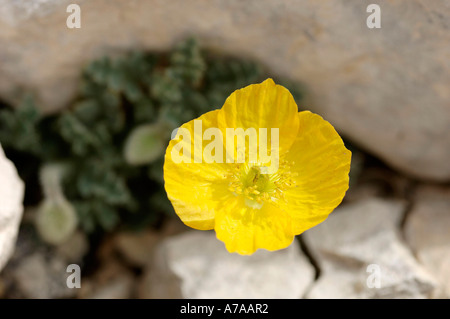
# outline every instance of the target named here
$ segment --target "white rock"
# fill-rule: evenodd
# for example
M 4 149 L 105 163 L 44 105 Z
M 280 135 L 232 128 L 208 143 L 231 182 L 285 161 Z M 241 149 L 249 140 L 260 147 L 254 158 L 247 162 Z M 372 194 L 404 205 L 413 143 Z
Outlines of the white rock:
M 6 157 L 0 144 L 0 272 L 12 254 L 14 249 L 19 226 L 23 211 L 24 183 L 20 180 L 15 167 Z
M 126 273 L 120 274 L 109 282 L 103 285 L 100 285 L 96 288 L 95 293 L 87 297 L 90 299 L 127 299 L 131 298 L 134 281 L 133 277 Z
M 321 273 L 319 278 L 307 295 L 308 298 L 424 298 L 429 297 L 435 287 L 435 281 L 415 259 L 407 247 L 403 244 L 398 231 L 405 207 L 404 203 L 375 199 L 371 199 L 336 209 L 325 222 L 304 233 L 304 238 L 311 252 L 318 262 Z M 375 273 L 378 269 L 380 274 L 379 289 L 370 284 L 376 284 Z
M 141 288 L 141 297 L 146 298 L 301 298 L 314 278 L 314 269 L 302 253 L 297 241 L 287 248 L 276 252 L 258 251 L 250 256 L 243 256 L 236 254 L 231 254 L 226 251 L 224 244 L 216 239 L 214 232 L 192 231 L 165 240 L 157 248 L 153 266 L 149 270 Z
M 434 275 L 439 285 L 439 289 L 434 296 L 438 298 L 450 298 L 450 188 L 426 187 L 420 187 L 415 196 L 415 203 L 412 210 L 409 215 L 405 227 L 405 233 L 406 239 L 412 248 L 420 262 L 424 265 L 427 270 Z
M 450 7 L 446 1 L 410 0 L 399 6 L 396 1 L 378 0 L 381 10 L 381 29 L 368 29 L 366 25 L 368 3 L 364 1 L 330 0 L 315 1 L 273 0 L 244 1 L 234 0 L 170 0 L 125 1 L 119 0 L 101 0 L 77 1 L 81 7 L 81 29 L 66 29 L 67 1 L 55 0 L 1 0 L 0 13 L 0 93 L 5 100 L 17 102 L 17 89 L 24 88 L 35 91 L 39 103 L 48 111 L 67 107 L 77 89 L 82 66 L 97 57 L 138 48 L 153 50 L 166 50 L 188 35 L 197 35 L 205 46 L 227 54 L 252 58 L 261 62 L 275 75 L 285 76 L 305 83 L 308 93 L 304 106 L 322 115 L 343 133 L 396 168 L 424 179 L 450 180 L 450 140 L 447 135 L 450 124 L 450 72 L 449 45 Z

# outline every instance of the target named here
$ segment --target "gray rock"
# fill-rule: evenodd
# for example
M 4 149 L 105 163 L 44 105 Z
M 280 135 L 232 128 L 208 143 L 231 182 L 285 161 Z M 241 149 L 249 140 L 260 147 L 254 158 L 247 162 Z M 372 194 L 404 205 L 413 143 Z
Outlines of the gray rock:
M 17 171 L 12 162 L 7 159 L 0 144 L 0 271 L 1 271 L 12 254 L 14 249 L 19 226 L 23 211 L 23 207 L 22 203 L 24 194 L 24 185 L 18 176 Z
M 405 207 L 403 203 L 376 199 L 370 199 L 336 209 L 325 222 L 304 233 L 305 241 L 318 263 L 321 273 L 319 278 L 308 293 L 307 298 L 424 298 L 429 297 L 435 287 L 434 280 L 415 259 L 407 247 L 403 244 L 398 231 Z M 379 274 L 379 286 L 377 286 L 376 274 Z
M 20 263 L 12 270 L 12 276 L 20 292 L 25 298 L 40 299 L 63 298 L 67 298 L 75 296 L 77 289 L 71 289 L 67 287 L 67 278 L 69 274 L 66 271 L 68 264 L 56 256 L 45 256 L 41 252 L 37 252 L 20 261 Z
M 419 260 L 429 272 L 435 276 L 439 287 L 434 296 L 438 298 L 450 298 L 450 197 L 450 188 L 426 186 L 419 188 L 415 197 L 416 202 L 408 217 L 405 227 L 405 236 L 407 241 L 412 248 Z
M 15 251 L 7 265 L 3 270 L 0 277 L 0 281 L 4 280 L 5 291 L 7 298 L 36 298 L 40 299 L 55 298 L 65 298 L 74 297 L 79 289 L 71 289 L 67 287 L 67 279 L 72 273 L 67 272 L 67 265 L 72 264 L 84 265 L 82 258 L 88 250 L 85 234 L 77 233 L 61 246 L 55 247 L 50 247 L 39 240 L 32 218 L 35 210 L 31 208 L 27 208 L 24 214 L 20 232 L 17 239 Z M 84 278 L 81 283 L 84 284 Z
M 445 181 L 450 179 L 450 140 L 447 135 L 450 124 L 450 78 L 448 53 L 450 49 L 450 19 L 450 5 L 444 1 L 405 0 L 400 6 L 396 1 L 381 0 L 377 1 L 381 8 L 381 29 L 368 29 L 366 25 L 368 2 L 339 0 L 312 1 L 273 0 L 211 0 L 133 1 L 107 0 L 76 1 L 81 4 L 81 29 L 66 29 L 66 1 L 2 0 L 0 16 L 0 93 L 3 98 L 13 102 L 18 100 L 18 88 L 34 90 L 43 109 L 50 111 L 65 108 L 76 92 L 81 67 L 90 60 L 105 54 L 113 54 L 136 48 L 155 50 L 167 49 L 180 39 L 192 34 L 200 38 L 204 46 L 233 55 L 249 57 L 260 61 L 276 75 L 284 76 L 306 83 L 309 92 L 305 107 L 321 114 L 347 136 L 398 169 L 420 178 Z
M 157 249 L 153 265 L 148 269 L 141 288 L 140 297 L 145 298 L 301 298 L 315 277 L 313 268 L 302 253 L 297 241 L 287 248 L 276 252 L 258 251 L 250 256 L 241 256 L 237 254 L 231 254 L 226 251 L 224 244 L 216 239 L 214 232 L 192 231 L 164 240 Z

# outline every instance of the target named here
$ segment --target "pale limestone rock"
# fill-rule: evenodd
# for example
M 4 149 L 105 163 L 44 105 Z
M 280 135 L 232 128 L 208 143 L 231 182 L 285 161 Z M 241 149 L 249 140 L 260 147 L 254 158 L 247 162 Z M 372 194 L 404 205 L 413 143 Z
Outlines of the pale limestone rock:
M 216 239 L 214 232 L 198 231 L 192 231 L 164 240 L 157 249 L 153 265 L 148 270 L 141 287 L 140 297 L 145 298 L 301 298 L 314 278 L 314 269 L 302 253 L 297 240 L 291 246 L 283 250 L 272 252 L 258 250 L 255 254 L 248 256 L 227 253 L 223 243 Z
M 60 4 L 69 3 L 69 0 L 0 0 L 0 20 L 4 21 L 12 26 L 15 26 L 24 21 L 36 16 L 39 17 L 44 17 L 53 11 Z
M 412 248 L 420 262 L 424 265 L 427 270 L 434 275 L 439 286 L 439 290 L 435 293 L 434 297 L 441 298 L 450 298 L 450 188 L 425 186 L 419 188 L 415 197 L 415 203 L 411 212 L 408 217 L 405 227 L 405 235 L 408 243 Z
M 424 298 L 429 297 L 435 287 L 435 282 L 429 273 L 424 270 L 401 240 L 398 229 L 403 215 L 404 203 L 377 199 L 370 199 L 336 209 L 327 220 L 304 234 L 305 241 L 316 260 L 321 270 L 320 276 L 307 295 L 308 298 Z M 380 272 L 380 288 L 371 288 L 370 285 L 376 282 L 373 277 L 374 271 L 369 265 L 376 265 Z
M 23 211 L 23 207 L 24 185 L 17 173 L 17 171 L 12 162 L 7 159 L 0 144 L 0 272 L 12 254 L 14 249 L 19 226 Z
M 43 109 L 50 111 L 67 107 L 76 92 L 81 67 L 94 58 L 134 49 L 164 50 L 188 35 L 198 36 L 203 45 L 224 53 L 252 58 L 263 63 L 273 74 L 288 77 L 305 83 L 308 89 L 306 107 L 321 114 L 347 136 L 394 167 L 423 179 L 450 180 L 450 140 L 447 135 L 450 124 L 450 61 L 448 53 L 450 49 L 450 18 L 450 4 L 445 1 L 431 0 L 377 1 L 381 9 L 381 29 L 368 29 L 366 25 L 368 2 L 340 0 L 306 1 L 284 0 L 277 1 L 267 0 L 189 0 L 155 0 L 141 1 L 99 0 L 77 1 L 81 6 L 81 29 L 66 29 L 66 1 L 1 0 L 0 21 L 0 95 L 10 101 L 18 101 L 17 89 L 22 88 L 30 89 L 35 92 Z

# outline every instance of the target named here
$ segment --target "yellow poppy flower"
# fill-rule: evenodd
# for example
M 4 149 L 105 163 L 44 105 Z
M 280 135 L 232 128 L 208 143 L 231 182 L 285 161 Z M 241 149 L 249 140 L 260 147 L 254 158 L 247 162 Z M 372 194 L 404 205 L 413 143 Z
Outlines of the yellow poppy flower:
M 166 150 L 164 169 L 165 189 L 176 213 L 185 224 L 199 230 L 215 230 L 218 239 L 224 242 L 228 251 L 246 255 L 251 254 L 260 248 L 272 251 L 285 248 L 291 244 L 295 236 L 324 221 L 327 217 L 342 200 L 348 187 L 351 154 L 332 125 L 319 116 L 308 111 L 299 112 L 293 97 L 287 89 L 274 83 L 271 78 L 261 83 L 248 86 L 231 94 L 221 109 L 209 112 L 181 126 Z M 243 152 L 234 136 L 222 143 L 217 139 L 229 137 L 227 129 L 240 129 L 248 133 L 256 131 L 256 139 L 252 140 L 249 133 L 243 149 L 249 151 L 238 161 L 228 161 Z M 276 163 L 275 169 L 263 171 L 270 165 L 259 154 L 264 142 L 273 147 L 267 147 L 271 165 Z M 216 128 L 216 134 L 211 134 L 211 128 Z M 235 148 L 230 151 L 229 144 Z M 267 129 L 266 133 L 259 129 Z M 217 160 L 223 156 L 223 161 Z

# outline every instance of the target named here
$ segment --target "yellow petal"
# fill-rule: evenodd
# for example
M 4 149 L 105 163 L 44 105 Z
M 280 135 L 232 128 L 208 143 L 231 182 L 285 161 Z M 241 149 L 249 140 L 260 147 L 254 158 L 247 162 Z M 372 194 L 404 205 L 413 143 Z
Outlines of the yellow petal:
M 243 196 L 235 196 L 222 203 L 221 209 L 217 212 L 216 217 L 215 231 L 218 239 L 224 242 L 226 247 L 229 252 L 236 252 L 242 255 L 249 255 L 253 253 L 258 249 L 265 249 L 271 251 L 282 249 L 287 247 L 292 243 L 294 236 L 291 226 L 291 220 L 288 215 L 277 207 L 266 201 L 260 209 L 248 207 Z
M 342 140 L 331 124 L 319 116 L 308 111 L 298 113 L 299 125 L 300 125 L 297 138 L 284 158 L 290 164 L 289 169 L 296 186 L 284 191 L 284 200 L 280 200 L 278 205 L 291 216 L 294 222 L 293 226 L 296 235 L 322 222 L 341 202 L 348 188 L 351 157 L 351 152 L 346 149 Z
M 263 128 L 267 129 L 268 141 L 269 150 L 271 143 L 270 133 L 272 128 L 279 128 L 279 149 L 280 153 L 287 151 L 292 144 L 297 133 L 299 125 L 297 116 L 298 108 L 291 93 L 287 89 L 280 85 L 276 85 L 272 79 L 268 79 L 261 83 L 250 85 L 242 89 L 237 90 L 230 95 L 225 102 L 219 115 L 219 123 L 222 128 L 242 128 L 245 130 L 249 128 L 255 128 L 259 134 L 259 128 Z
M 207 163 L 203 152 L 203 145 L 211 141 L 204 141 L 199 144 L 194 142 L 195 136 L 194 131 L 195 119 L 181 126 L 175 138 L 171 140 L 165 154 L 164 173 L 165 187 L 168 197 L 172 203 L 176 213 L 185 224 L 193 228 L 203 230 L 213 229 L 214 225 L 215 211 L 216 205 L 221 202 L 223 196 L 227 190 L 228 184 L 225 178 L 227 172 L 226 168 L 227 164 L 215 163 Z M 201 135 L 210 127 L 217 127 L 217 115 L 220 110 L 216 110 L 204 114 L 196 120 L 201 120 L 202 124 Z M 180 156 L 186 161 L 190 161 L 190 163 L 178 162 L 173 155 L 172 151 Z M 203 163 L 194 163 L 194 147 L 199 151 L 197 159 Z M 186 146 L 190 151 L 187 153 L 182 153 L 181 148 L 176 151 L 176 147 Z M 183 130 L 189 133 L 189 139 L 182 135 Z

